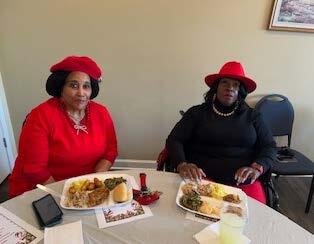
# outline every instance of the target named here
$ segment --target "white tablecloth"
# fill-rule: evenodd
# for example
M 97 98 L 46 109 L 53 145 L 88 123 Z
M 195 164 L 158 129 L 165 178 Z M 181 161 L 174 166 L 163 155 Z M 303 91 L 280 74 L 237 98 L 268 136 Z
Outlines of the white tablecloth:
M 145 244 L 150 243 L 196 243 L 192 236 L 205 228 L 205 224 L 200 223 L 185 219 L 185 211 L 176 205 L 175 200 L 178 189 L 181 179 L 178 174 L 162 172 L 153 170 L 141 170 L 113 171 L 109 173 L 125 173 L 134 176 L 139 184 L 139 173 L 144 171 L 147 175 L 147 186 L 153 190 L 158 190 L 163 192 L 159 201 L 150 206 L 154 216 L 141 220 L 104 229 L 99 229 L 97 223 L 94 211 L 83 211 L 63 210 L 64 214 L 63 223 L 69 223 L 81 219 L 83 224 L 84 243 L 141 243 Z M 309 243 L 314 244 L 314 236 L 310 233 L 281 214 L 249 197 L 248 201 L 249 211 L 249 222 L 245 230 L 244 234 L 250 238 L 253 244 L 258 243 L 264 244 L 269 243 L 273 244 L 278 243 L 295 243 L 302 244 Z M 27 222 L 32 225 L 38 226 L 36 219 L 31 206 L 31 202 L 47 194 L 37 189 L 25 193 L 20 196 L 5 202 L 1 205 Z M 64 181 L 49 184 L 49 187 L 61 193 Z

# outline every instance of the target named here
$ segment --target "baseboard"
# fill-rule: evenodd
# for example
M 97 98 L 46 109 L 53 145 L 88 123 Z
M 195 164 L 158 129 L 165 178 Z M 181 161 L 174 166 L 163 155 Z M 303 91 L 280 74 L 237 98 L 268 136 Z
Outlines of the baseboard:
M 152 160 L 147 160 L 129 159 L 116 159 L 114 164 L 114 168 L 141 168 L 152 169 L 156 169 L 157 163 L 156 165 L 156 161 Z

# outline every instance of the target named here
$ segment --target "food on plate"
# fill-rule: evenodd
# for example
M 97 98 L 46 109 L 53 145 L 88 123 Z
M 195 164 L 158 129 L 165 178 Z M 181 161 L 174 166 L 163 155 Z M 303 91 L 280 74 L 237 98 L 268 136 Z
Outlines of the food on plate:
M 88 180 L 84 179 L 85 180 L 81 180 L 73 182 L 72 182 L 70 187 L 69 190 L 72 193 L 74 193 L 78 191 L 83 191 L 83 187 L 85 187 L 86 182 L 90 182 Z
M 87 186 L 87 190 L 94 190 L 95 189 L 95 185 L 94 182 L 89 182 Z
M 108 198 L 110 190 L 106 187 L 102 181 L 95 177 L 93 180 L 86 179 L 75 181 L 71 183 L 66 194 L 66 197 L 65 206 L 70 207 L 82 208 L 87 207 L 93 207 L 97 205 L 101 204 Z
M 124 202 L 128 200 L 128 192 L 127 185 L 123 182 L 119 184 L 113 189 L 113 200 L 116 202 Z
M 219 216 L 220 214 L 220 208 L 217 207 L 212 205 L 209 203 L 205 201 L 204 201 L 200 207 L 199 210 L 199 212 L 209 215 L 215 215 Z
M 222 198 L 226 195 L 226 191 L 225 193 L 223 186 L 216 184 L 212 183 L 211 185 L 210 183 L 211 193 L 211 197 L 221 200 L 224 199 Z
M 228 194 L 224 196 L 223 199 L 225 201 L 238 204 L 242 202 L 241 201 L 239 195 L 232 194 Z
M 94 183 L 96 188 L 104 186 L 104 183 L 102 181 L 95 177 L 94 179 Z
M 188 194 L 184 194 L 180 199 L 180 204 L 187 208 L 192 209 L 190 210 L 198 211 L 201 205 L 202 205 L 202 201 L 199 195 L 200 194 L 194 193 L 196 192 L 192 192 Z
M 88 195 L 89 194 L 85 191 L 76 191 L 73 193 L 72 193 L 69 191 L 66 197 L 65 206 L 67 207 L 71 207 L 80 208 L 87 207 Z
M 225 213 L 230 213 L 238 215 L 240 217 L 244 216 L 243 215 L 243 211 L 241 207 L 233 206 L 229 205 L 226 210 Z
M 106 187 L 104 185 L 103 187 L 97 188 L 88 194 L 88 198 L 87 205 L 89 207 L 93 207 L 98 205 L 102 203 L 108 198 L 110 190 Z
M 184 194 L 189 194 L 195 192 L 196 187 L 197 188 L 195 184 L 191 183 L 188 183 L 184 184 L 181 188 L 181 189 Z
M 123 182 L 126 183 L 126 179 L 125 179 L 122 177 L 112 177 L 114 178 L 109 178 L 104 181 L 105 186 L 111 191 L 112 190 L 119 184 Z
M 179 199 L 179 206 L 187 208 L 190 210 L 195 211 L 202 215 L 206 215 L 210 217 L 210 218 L 219 219 L 221 214 L 221 210 L 226 204 L 228 208 L 230 203 L 239 204 L 244 200 L 240 198 L 241 194 L 235 191 L 237 190 L 235 188 L 233 192 L 228 186 L 220 184 L 211 182 L 207 182 L 203 181 L 202 184 L 192 182 L 181 185 L 180 191 L 178 193 L 180 197 Z M 242 207 L 234 207 L 230 204 L 229 212 L 242 216 Z
M 212 187 L 211 185 L 213 184 L 208 183 L 210 184 L 198 185 L 197 189 L 200 195 L 202 196 L 206 196 L 210 197 L 212 192 Z

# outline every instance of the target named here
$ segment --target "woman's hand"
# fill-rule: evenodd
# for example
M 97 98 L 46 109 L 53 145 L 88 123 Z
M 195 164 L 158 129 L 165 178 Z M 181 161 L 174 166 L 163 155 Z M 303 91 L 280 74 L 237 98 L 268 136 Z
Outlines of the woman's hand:
M 250 179 L 251 180 L 250 184 L 254 183 L 256 180 L 261 174 L 262 173 L 258 170 L 254 168 L 250 167 L 240 167 L 242 168 L 238 169 L 235 175 L 235 180 L 237 181 L 237 185 L 238 185 L 245 182 L 245 181 Z
M 111 168 L 112 164 L 113 163 L 105 159 L 103 159 L 101 160 L 96 164 L 95 169 L 95 173 L 99 172 L 103 172 L 107 171 Z
M 206 177 L 206 175 L 201 168 L 198 168 L 195 164 L 183 162 L 178 165 L 177 170 L 182 178 L 185 179 L 187 178 L 195 181 L 199 181 L 204 177 Z

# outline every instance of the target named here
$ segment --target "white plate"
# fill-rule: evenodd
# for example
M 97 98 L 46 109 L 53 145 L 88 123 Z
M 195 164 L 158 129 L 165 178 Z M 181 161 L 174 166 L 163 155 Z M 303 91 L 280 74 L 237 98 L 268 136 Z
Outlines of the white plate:
M 82 176 L 71 178 L 65 181 L 62 194 L 60 203 L 61 207 L 65 209 L 80 210 L 88 210 L 101 208 L 105 208 L 115 206 L 119 206 L 124 205 L 132 201 L 133 197 L 133 191 L 130 180 L 130 176 L 126 174 L 110 174 L 100 173 L 96 173 L 94 174 L 84 175 Z M 87 179 L 91 181 L 95 178 L 95 177 L 102 181 L 109 178 L 119 177 L 123 177 L 128 182 L 126 182 L 128 190 L 128 199 L 126 202 L 120 203 L 113 202 L 112 191 L 110 191 L 110 193 L 108 197 L 102 204 L 92 207 L 81 207 L 83 208 L 75 207 L 68 207 L 66 206 L 67 194 L 69 188 L 73 182 Z
M 234 194 L 239 195 L 239 197 L 241 201 L 239 204 L 232 203 L 221 200 L 216 199 L 211 197 L 201 196 L 201 200 L 204 201 L 208 202 L 209 204 L 220 208 L 224 206 L 229 205 L 237 206 L 241 207 L 248 217 L 247 196 L 241 189 L 221 184 L 205 180 L 202 180 L 201 185 L 210 183 L 218 185 L 222 187 L 226 193 L 227 194 Z M 180 207 L 190 212 L 204 216 L 214 219 L 219 220 L 220 216 L 213 214 L 209 215 L 196 211 L 190 209 L 180 204 L 180 198 L 184 195 L 182 191 L 181 187 L 187 183 L 183 181 L 182 181 L 179 187 L 178 192 L 176 198 L 176 204 Z

